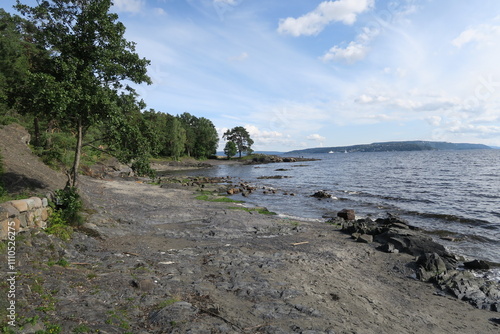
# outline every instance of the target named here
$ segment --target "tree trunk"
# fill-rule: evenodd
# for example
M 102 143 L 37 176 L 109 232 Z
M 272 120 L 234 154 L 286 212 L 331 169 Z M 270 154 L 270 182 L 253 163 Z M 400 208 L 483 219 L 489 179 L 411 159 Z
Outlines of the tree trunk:
M 66 186 L 67 187 L 77 187 L 78 183 L 78 173 L 81 155 L 83 136 L 83 128 L 81 119 L 79 117 L 78 121 L 77 136 L 77 141 L 73 166 L 68 176 L 68 182 Z

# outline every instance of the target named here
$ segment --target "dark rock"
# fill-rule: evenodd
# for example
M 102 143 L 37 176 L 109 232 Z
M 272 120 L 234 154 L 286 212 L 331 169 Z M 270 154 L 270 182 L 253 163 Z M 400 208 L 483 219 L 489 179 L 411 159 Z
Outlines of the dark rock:
M 486 261 L 480 260 L 475 260 L 468 262 L 464 262 L 464 268 L 468 269 L 477 270 L 488 270 L 490 269 L 490 265 Z
M 332 197 L 332 195 L 327 193 L 328 192 L 322 191 L 318 191 L 316 192 L 310 197 L 314 197 L 319 199 L 330 198 Z
M 343 209 L 337 213 L 337 216 L 346 220 L 350 221 L 355 220 L 355 211 L 351 209 Z
M 431 237 L 422 234 L 409 231 L 401 232 L 392 229 L 383 233 L 376 235 L 375 240 L 383 244 L 389 242 L 402 252 L 417 256 L 423 255 L 426 253 L 436 253 L 441 256 L 447 256 L 449 255 L 444 246 L 433 241 Z
M 149 321 L 153 324 L 159 326 L 165 327 L 169 327 L 174 325 L 178 323 L 187 322 L 193 319 L 198 311 L 191 303 L 180 301 L 156 311 L 152 312 L 149 316 Z
M 275 176 L 262 176 L 256 178 L 258 179 L 276 179 L 291 178 L 291 176 L 273 175 Z
M 441 274 L 446 272 L 447 268 L 445 263 L 439 255 L 435 253 L 425 253 L 418 258 L 417 263 L 419 267 L 417 270 L 417 278 L 423 281 L 429 281 L 434 277 Z
M 230 195 L 238 194 L 240 191 L 240 189 L 236 188 L 231 188 L 227 190 L 227 194 Z
M 357 239 L 358 242 L 365 243 L 369 243 L 373 242 L 373 236 L 368 234 L 361 234 Z
M 453 270 L 436 277 L 436 281 L 441 290 L 449 292 L 458 298 L 458 299 L 466 301 L 478 308 L 493 311 L 500 312 L 499 306 L 500 304 L 500 290 L 496 282 L 489 281 L 479 277 L 475 277 L 470 271 L 459 271 Z
M 389 253 L 399 253 L 399 251 L 392 243 L 388 242 L 388 243 L 382 245 L 377 248 L 378 249 L 384 252 Z

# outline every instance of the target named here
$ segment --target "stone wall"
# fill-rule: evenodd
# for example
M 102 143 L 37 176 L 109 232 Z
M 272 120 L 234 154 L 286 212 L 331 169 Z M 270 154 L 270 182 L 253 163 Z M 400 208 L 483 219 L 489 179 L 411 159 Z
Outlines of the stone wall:
M 9 226 L 14 227 L 16 232 L 17 232 L 36 227 L 45 228 L 47 225 L 47 221 L 49 214 L 50 208 L 48 205 L 48 201 L 46 198 L 32 197 L 28 199 L 14 200 L 0 204 L 0 240 L 6 240 L 8 237 Z

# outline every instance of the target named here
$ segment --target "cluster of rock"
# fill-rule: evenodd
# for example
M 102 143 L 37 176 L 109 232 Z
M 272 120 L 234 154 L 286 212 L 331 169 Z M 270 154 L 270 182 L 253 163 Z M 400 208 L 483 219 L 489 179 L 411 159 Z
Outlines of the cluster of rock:
M 297 157 L 283 157 L 275 155 L 256 154 L 253 158 L 249 163 L 250 164 L 274 163 L 281 163 L 285 162 L 285 163 L 305 161 L 316 161 L 320 159 L 316 159 Z
M 455 255 L 448 252 L 443 245 L 436 242 L 417 228 L 411 226 L 404 220 L 389 213 L 386 218 L 379 218 L 374 221 L 369 218 L 360 219 L 356 220 L 354 210 L 348 210 L 344 209 L 338 213 L 336 218 L 332 219 L 328 222 L 340 225 L 342 231 L 350 234 L 356 241 L 367 243 L 375 242 L 381 244 L 376 248 L 382 251 L 392 253 L 406 253 L 417 257 L 413 265 L 417 279 L 435 284 L 441 290 L 440 294 L 450 294 L 481 309 L 500 312 L 500 288 L 498 283 L 475 275 L 471 270 L 488 270 L 493 265 L 485 261 L 477 260 L 467 262 Z
M 263 155 L 257 155 L 252 159 L 252 163 L 273 163 L 292 162 L 297 162 L 299 158 L 287 157 L 282 157 L 274 155 L 267 155 L 261 154 Z
M 216 177 L 194 176 L 165 176 L 157 179 L 161 186 L 166 188 L 177 185 L 184 187 L 197 187 L 204 188 L 214 184 L 230 184 L 233 182 L 229 176 L 225 177 Z
M 7 240 L 9 237 L 9 232 L 18 232 L 37 227 L 42 228 L 46 228 L 50 209 L 47 198 L 32 197 L 27 199 L 15 200 L 10 201 L 0 204 L 0 240 Z
M 332 198 L 332 195 L 326 192 L 321 190 L 314 193 L 314 194 L 310 196 L 313 197 L 320 199 Z
M 227 190 L 227 194 L 230 195 L 235 195 L 240 193 L 245 197 L 254 192 L 254 191 L 258 189 L 254 186 L 250 185 L 251 184 L 241 182 L 240 184 L 235 187 L 231 187 Z

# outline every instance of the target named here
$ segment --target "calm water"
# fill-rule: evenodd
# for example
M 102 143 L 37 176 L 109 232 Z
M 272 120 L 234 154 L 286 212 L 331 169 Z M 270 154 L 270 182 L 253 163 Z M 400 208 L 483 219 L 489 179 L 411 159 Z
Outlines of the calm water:
M 460 242 L 441 242 L 451 250 L 470 257 L 500 262 L 500 150 L 472 150 L 468 151 L 443 151 L 317 154 L 305 156 L 322 160 L 312 162 L 290 163 L 244 166 L 220 166 L 200 173 L 213 176 L 230 176 L 261 186 L 271 187 L 279 191 L 275 194 L 264 195 L 262 189 L 244 199 L 247 203 L 266 207 L 270 210 L 286 215 L 307 218 L 320 219 L 325 213 L 338 211 L 344 208 L 355 209 L 357 216 L 385 217 L 386 212 L 396 213 L 413 225 L 438 233 L 461 238 Z M 321 189 L 333 195 L 334 199 L 318 200 L 309 196 Z M 281 179 L 258 179 L 259 176 L 289 176 Z M 284 192 L 294 193 L 295 196 L 285 195 Z

